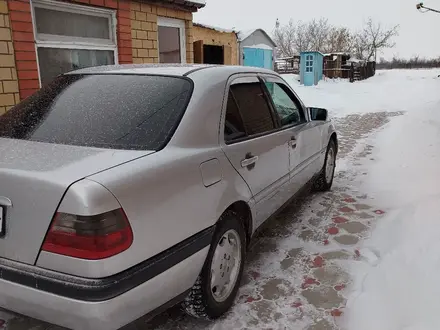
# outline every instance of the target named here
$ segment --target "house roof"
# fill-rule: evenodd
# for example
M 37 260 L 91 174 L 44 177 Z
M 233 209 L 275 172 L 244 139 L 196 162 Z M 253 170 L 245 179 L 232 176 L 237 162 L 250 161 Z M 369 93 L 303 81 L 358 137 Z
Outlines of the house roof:
M 318 51 L 302 51 L 301 54 L 313 53 L 317 53 L 323 55 L 321 56 L 326 56 L 324 54 Z
M 268 40 L 272 43 L 273 47 L 277 47 L 276 43 L 272 40 L 272 39 L 263 29 L 259 28 L 258 29 L 254 29 L 239 31 L 238 34 L 238 38 L 240 42 L 244 41 L 256 32 L 259 31 L 263 33 Z
M 196 10 L 202 8 L 206 6 L 206 0 L 155 0 L 153 1 L 164 3 L 171 3 L 180 6 L 192 8 Z
M 183 2 L 190 4 L 192 4 L 198 8 L 201 8 L 206 6 L 206 0 L 184 0 Z M 180 1 L 175 1 L 178 2 Z
M 340 55 L 345 56 L 350 56 L 350 53 L 344 52 L 334 52 L 332 53 L 327 53 L 322 55 L 327 56 Z
M 287 57 L 281 57 L 277 58 L 277 60 L 282 61 L 295 59 L 299 59 L 300 57 L 299 53 L 298 55 L 291 56 Z
M 200 27 L 213 30 L 224 33 L 234 33 L 236 32 L 232 29 L 226 29 L 217 27 L 204 24 L 195 22 L 194 21 L 193 26 Z

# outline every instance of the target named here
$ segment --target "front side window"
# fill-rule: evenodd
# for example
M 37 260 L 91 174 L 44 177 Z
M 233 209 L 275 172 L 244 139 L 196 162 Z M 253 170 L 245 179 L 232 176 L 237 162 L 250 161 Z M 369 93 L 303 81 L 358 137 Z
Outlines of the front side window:
M 281 125 L 284 126 L 296 125 L 305 121 L 305 117 L 301 107 L 298 102 L 294 101 L 293 96 L 290 96 L 287 91 L 287 87 L 281 84 L 273 82 L 267 82 L 265 83 L 273 102 L 275 107 L 275 109 L 279 116 L 281 121 Z
M 54 4 L 39 0 L 33 1 L 34 23 L 36 34 L 36 42 L 41 84 L 45 85 L 57 76 L 64 73 L 85 67 L 115 64 L 116 40 L 113 28 L 114 24 L 114 13 L 109 10 L 95 8 L 62 3 Z
M 158 37 L 159 59 L 159 63 L 186 63 L 185 36 L 185 23 L 181 20 L 159 17 L 158 20 Z
M 130 150 L 159 150 L 165 145 L 174 132 L 183 115 L 192 92 L 192 83 L 186 79 L 175 77 L 128 75 L 85 75 L 69 74 L 58 77 L 0 117 L 0 137 L 67 145 Z
M 254 83 L 244 83 L 231 85 L 228 96 L 228 100 L 225 123 L 225 141 L 228 142 L 242 138 L 260 134 L 268 132 L 274 129 L 275 127 L 270 108 L 266 99 L 261 85 L 258 81 Z

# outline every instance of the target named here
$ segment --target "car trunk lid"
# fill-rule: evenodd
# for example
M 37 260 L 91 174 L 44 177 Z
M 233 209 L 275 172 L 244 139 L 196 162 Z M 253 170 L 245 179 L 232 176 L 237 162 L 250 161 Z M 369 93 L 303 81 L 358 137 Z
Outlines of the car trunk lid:
M 30 264 L 35 263 L 48 228 L 61 200 L 67 189 L 71 184 L 88 176 L 143 156 L 153 153 L 155 151 L 130 151 L 81 147 L 0 138 L 0 204 L 3 208 L 3 219 L 4 235 L 0 239 L 0 257 Z

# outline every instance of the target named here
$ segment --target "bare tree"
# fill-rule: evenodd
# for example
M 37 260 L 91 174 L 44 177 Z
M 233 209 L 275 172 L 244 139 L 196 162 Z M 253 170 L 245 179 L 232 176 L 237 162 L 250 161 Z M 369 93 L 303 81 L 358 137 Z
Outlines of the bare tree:
M 303 51 L 318 51 L 326 53 L 337 52 L 346 52 L 351 53 L 357 58 L 370 61 L 377 58 L 377 53 L 386 48 L 392 48 L 395 44 L 392 39 L 398 35 L 398 25 L 390 29 L 385 29 L 380 23 L 376 23 L 370 18 L 359 32 L 354 34 L 348 29 L 344 27 L 332 26 L 327 19 L 322 18 L 318 20 L 312 20 L 308 22 L 294 22 L 292 19 L 287 25 L 280 25 L 278 21 L 274 34 L 274 39 L 277 44 L 279 56 L 293 56 L 298 54 Z
M 291 19 L 288 24 L 284 26 L 277 25 L 274 34 L 274 40 L 277 45 L 278 56 L 285 56 L 287 57 L 295 55 L 296 51 L 296 26 Z
M 329 34 L 331 28 L 329 24 L 327 19 L 323 18 L 317 20 L 314 19 L 308 23 L 306 27 L 307 35 L 309 36 L 310 40 L 309 50 L 320 51 L 322 52 L 325 51 L 326 44 L 328 40 Z
M 353 37 L 351 33 L 347 28 L 343 27 L 331 27 L 328 33 L 326 44 L 324 48 L 324 53 L 340 52 L 351 53 L 353 50 Z
M 313 20 L 309 22 L 305 22 L 299 21 L 295 22 L 291 19 L 287 25 L 278 25 L 274 33 L 274 39 L 279 49 L 279 53 L 283 56 L 293 56 L 303 51 L 312 50 L 316 50 L 320 51 L 324 49 L 328 38 L 328 32 L 330 31 L 331 27 L 326 19 L 321 19 L 319 20 Z
M 294 44 L 295 48 L 297 54 L 304 51 L 312 50 L 312 37 L 309 33 L 309 23 L 307 23 L 299 21 L 297 24 L 295 32 Z
M 355 52 L 356 57 L 369 61 L 377 59 L 377 53 L 384 49 L 389 48 L 393 48 L 395 45 L 393 38 L 399 35 L 398 34 L 399 26 L 397 25 L 389 29 L 384 28 L 381 23 L 375 23 L 370 17 L 365 24 L 362 30 L 356 34 L 354 41 L 354 46 Z

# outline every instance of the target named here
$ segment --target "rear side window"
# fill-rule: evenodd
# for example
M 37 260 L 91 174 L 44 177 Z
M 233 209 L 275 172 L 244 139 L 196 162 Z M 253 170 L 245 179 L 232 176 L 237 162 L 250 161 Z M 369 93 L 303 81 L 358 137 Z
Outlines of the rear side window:
M 225 123 L 225 141 L 229 142 L 249 136 L 261 134 L 273 130 L 275 126 L 269 106 L 260 83 L 244 83 L 242 84 L 236 84 L 231 86 L 229 92 Z
M 192 83 L 184 78 L 174 77 L 130 75 L 106 75 L 67 75 L 58 77 L 51 83 L 0 117 L 0 137 L 19 139 L 59 144 L 129 150 L 158 150 L 163 148 L 174 132 L 187 106 L 192 90 Z

